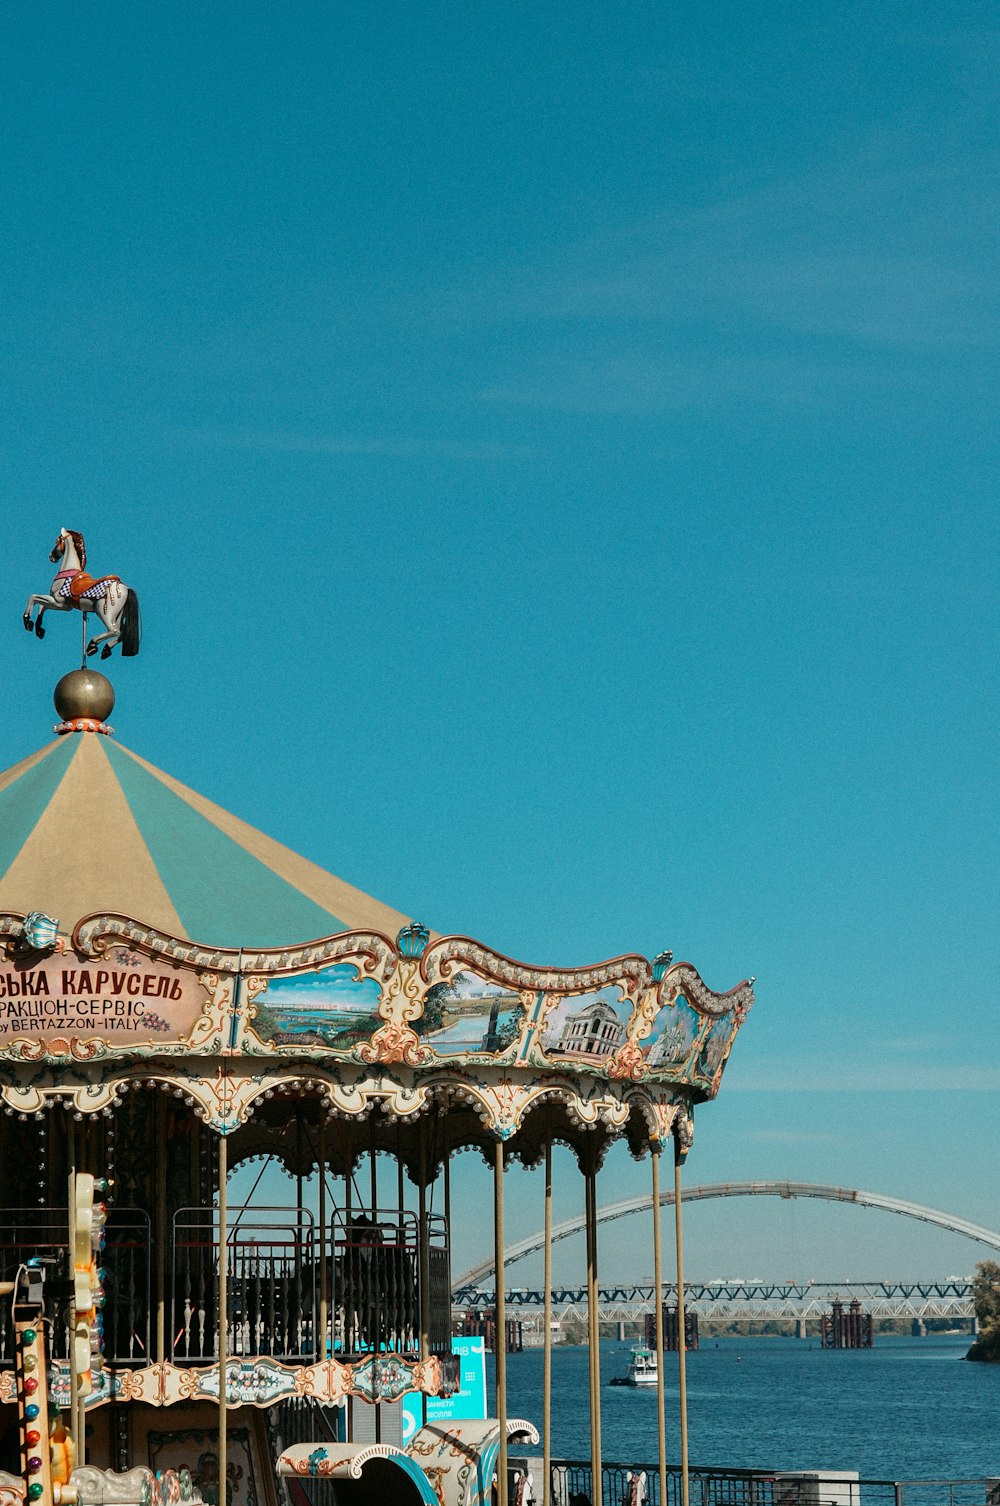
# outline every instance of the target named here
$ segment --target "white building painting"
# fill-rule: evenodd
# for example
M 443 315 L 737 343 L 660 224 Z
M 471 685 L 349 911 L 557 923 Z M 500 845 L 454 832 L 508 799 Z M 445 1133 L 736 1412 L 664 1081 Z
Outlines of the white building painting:
M 603 1000 L 597 999 L 578 1011 L 567 1016 L 558 1035 L 547 1037 L 546 1044 L 551 1051 L 602 1058 L 613 1054 L 624 1038 L 625 1029 L 612 1006 Z

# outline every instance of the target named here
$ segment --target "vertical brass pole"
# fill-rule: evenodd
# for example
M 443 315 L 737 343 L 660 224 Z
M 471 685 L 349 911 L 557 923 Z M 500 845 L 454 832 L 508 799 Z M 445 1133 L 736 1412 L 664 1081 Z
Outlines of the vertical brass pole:
M 328 1358 L 327 1339 L 327 1330 L 329 1318 L 329 1286 L 327 1204 L 326 1110 L 321 1102 L 319 1112 L 317 1159 L 319 1163 L 318 1215 L 320 1240 L 319 1255 L 319 1344 L 314 1346 L 317 1360 L 323 1362 Z
M 448 1131 L 448 1122 L 446 1118 L 442 1124 L 443 1142 L 444 1210 L 446 1237 L 450 1252 L 451 1230 L 451 1195 L 450 1172 L 450 1143 Z
M 419 1130 L 419 1271 L 420 1289 L 419 1294 L 420 1356 L 422 1361 L 426 1361 L 430 1355 L 429 1314 L 429 1229 L 427 1199 L 427 1127 L 426 1118 L 421 1118 Z
M 218 1438 L 219 1474 L 219 1494 L 220 1506 L 225 1506 L 227 1473 L 227 1420 L 228 1398 L 227 1370 L 228 1266 L 228 1213 L 227 1196 L 228 1142 L 224 1134 L 219 1137 L 218 1182 L 219 1207 L 218 1260 L 218 1285 L 219 1415 Z
M 351 1231 L 353 1172 L 353 1142 L 352 1127 L 345 1122 L 343 1138 L 345 1151 L 344 1190 L 345 1225 L 348 1241 L 354 1237 Z
M 429 1227 L 427 1197 L 427 1119 L 423 1117 L 419 1121 L 418 1142 L 418 1272 L 419 1285 L 418 1298 L 421 1361 L 426 1363 L 430 1354 L 430 1297 Z M 428 1421 L 427 1393 L 421 1391 L 421 1420 L 425 1427 Z
M 679 1141 L 675 1137 L 674 1148 L 674 1184 L 678 1349 L 679 1404 L 680 1420 L 682 1506 L 689 1506 L 688 1422 L 687 1418 L 686 1359 L 686 1326 L 681 1207 L 681 1150 Z
M 79 1395 L 79 1380 L 76 1358 L 75 1334 L 76 1314 L 74 1289 L 75 1285 L 76 1226 L 76 1127 L 70 1110 L 67 1120 L 67 1174 L 69 1268 L 71 1287 L 67 1317 L 69 1333 L 70 1389 L 71 1395 L 70 1408 L 71 1430 L 75 1446 L 76 1463 L 82 1466 L 85 1462 L 85 1441 L 82 1423 L 85 1414 Z
M 444 1198 L 444 1220 L 447 1255 L 448 1308 L 448 1332 L 452 1330 L 450 1301 L 451 1285 L 451 1270 L 450 1257 L 452 1229 L 451 1218 L 450 1150 L 448 1128 L 448 1122 L 445 1117 L 442 1122 Z
M 295 1109 L 296 1170 L 297 1212 L 297 1229 L 296 1242 L 297 1260 L 301 1247 L 301 1240 L 304 1206 L 304 1174 L 303 1170 L 305 1154 L 302 1112 L 301 1103 L 297 1101 Z
M 552 1141 L 549 1135 L 545 1146 L 543 1305 L 543 1400 L 542 1404 L 543 1442 L 543 1483 L 542 1500 L 543 1506 L 550 1506 L 551 1494 L 551 1397 L 552 1375 Z
M 370 1162 L 370 1196 L 373 1221 L 376 1215 L 375 1211 L 378 1206 L 377 1161 L 375 1138 L 374 1112 L 370 1122 L 369 1156 Z
M 200 1207 L 204 1206 L 206 1202 L 211 1205 L 214 1199 L 211 1177 L 206 1170 L 206 1176 L 202 1178 L 201 1148 L 202 1130 L 202 1121 L 196 1116 L 192 1116 L 189 1157 L 189 1184 L 191 1191 L 190 1201 Z
M 494 1146 L 494 1249 L 495 1271 L 495 1344 L 496 1404 L 500 1433 L 497 1487 L 497 1506 L 508 1506 L 507 1396 L 506 1387 L 506 1335 L 504 1205 L 503 1181 L 504 1169 L 504 1143 L 498 1139 Z
M 377 1223 L 378 1192 L 377 1183 L 377 1163 L 374 1112 L 373 1107 L 369 1123 L 370 1202 L 370 1215 L 373 1224 Z M 376 1444 L 380 1444 L 382 1440 L 381 1404 L 376 1389 L 374 1399 L 374 1437 Z M 385 1293 L 376 1286 L 372 1294 L 377 1309 L 385 1299 Z M 380 1240 L 381 1236 L 373 1231 L 373 1240 Z M 373 1366 L 377 1368 L 378 1363 L 377 1354 Z M 373 1251 L 371 1257 L 373 1262 L 377 1259 Z M 377 1352 L 378 1344 L 377 1337 L 374 1342 Z M 379 1324 L 376 1319 L 376 1333 Z
M 156 1323 L 155 1346 L 156 1362 L 162 1366 L 166 1361 L 166 1268 L 167 1212 L 166 1184 L 167 1176 L 167 1122 L 165 1097 L 161 1092 L 157 1098 L 155 1109 L 156 1127 L 156 1144 L 154 1162 L 155 1187 L 156 1299 Z
M 345 1245 L 344 1258 L 350 1265 L 355 1259 L 351 1249 L 355 1236 L 353 1224 L 352 1205 L 353 1170 L 353 1126 L 346 1120 L 343 1125 L 343 1141 L 345 1150 L 344 1193 L 344 1232 Z M 350 1394 L 347 1399 L 348 1441 L 354 1441 L 354 1397 Z M 349 1320 L 346 1310 L 344 1320 L 346 1326 Z
M 665 1366 L 663 1312 L 662 1244 L 660 1196 L 660 1159 L 662 1147 L 658 1137 L 651 1146 L 654 1272 L 655 1349 L 657 1370 L 657 1420 L 659 1491 L 659 1500 L 666 1504 L 667 1496 L 665 1405 Z
M 427 1361 L 430 1355 L 429 1230 L 427 1192 L 427 1118 L 421 1118 L 419 1126 L 418 1159 L 419 1198 L 418 1203 L 418 1236 L 420 1355 L 422 1361 Z M 427 1425 L 427 1396 L 423 1391 L 421 1395 L 422 1423 Z
M 588 1302 L 588 1339 L 591 1409 L 590 1425 L 591 1433 L 591 1465 L 592 1477 L 591 1500 L 594 1506 L 602 1506 L 603 1497 L 600 1392 L 600 1327 L 598 1301 L 596 1194 L 596 1176 L 594 1151 L 590 1150 L 587 1157 L 587 1169 L 585 1174 Z

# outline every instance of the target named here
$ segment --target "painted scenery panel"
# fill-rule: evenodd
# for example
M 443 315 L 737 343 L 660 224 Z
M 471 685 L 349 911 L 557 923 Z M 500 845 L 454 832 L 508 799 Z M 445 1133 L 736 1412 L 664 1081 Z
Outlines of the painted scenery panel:
M 541 1036 L 541 1045 L 550 1057 L 569 1057 L 598 1064 L 609 1060 L 625 1040 L 626 1029 L 632 1006 L 617 985 L 609 985 L 594 993 L 565 997 L 550 1008 Z
M 724 1059 L 734 1032 L 734 1021 L 731 1014 L 726 1014 L 713 1020 L 707 1034 L 701 1043 L 695 1067 L 696 1074 L 708 1079 L 713 1079 Z
M 691 1005 L 684 994 L 678 994 L 675 1003 L 661 1010 L 657 1016 L 651 1034 L 642 1044 L 642 1052 L 652 1070 L 679 1070 L 690 1057 L 704 1019 Z
M 343 963 L 309 974 L 276 977 L 267 980 L 266 989 L 257 995 L 252 1028 L 260 1038 L 278 1047 L 316 1046 L 345 1051 L 368 1039 L 382 1022 L 377 1013 L 380 996 L 379 984 L 373 979 L 361 979 L 354 965 Z
M 442 1056 L 503 1051 L 517 1039 L 521 1027 L 522 1005 L 518 992 L 502 985 L 489 982 L 469 972 L 458 972 L 450 982 L 436 984 L 427 992 L 422 1015 L 413 1022 L 413 1028 L 436 1053 Z

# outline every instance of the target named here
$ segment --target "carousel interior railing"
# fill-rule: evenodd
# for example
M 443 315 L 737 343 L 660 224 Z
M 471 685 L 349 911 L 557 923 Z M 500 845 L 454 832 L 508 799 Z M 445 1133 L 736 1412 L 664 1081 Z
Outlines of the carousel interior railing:
M 104 1283 L 105 1299 L 103 1311 L 105 1359 L 110 1364 L 139 1368 L 151 1361 L 151 1223 L 149 1215 L 139 1208 L 113 1208 L 108 1213 L 102 1262 L 106 1273 Z
M 30 1259 L 39 1258 L 49 1263 L 53 1275 L 65 1278 L 68 1249 L 68 1226 L 66 1209 L 36 1208 L 0 1208 L 0 1282 L 14 1281 L 19 1270 Z M 5 1300 L 0 1303 L 0 1367 L 9 1368 L 14 1364 L 14 1337 L 10 1302 Z M 65 1326 L 58 1323 L 52 1333 L 50 1354 L 53 1359 L 65 1359 L 68 1353 Z
M 419 1219 L 410 1211 L 377 1209 L 372 1212 L 343 1210 L 334 1215 L 332 1275 L 333 1347 L 336 1355 L 348 1358 L 377 1353 L 419 1355 L 421 1334 Z M 446 1223 L 441 1216 L 427 1218 L 428 1268 L 428 1340 L 431 1354 L 450 1352 L 451 1318 L 449 1259 Z
M 105 1232 L 105 1248 L 101 1258 L 105 1296 L 103 1315 L 105 1357 L 110 1364 L 142 1365 L 148 1362 L 150 1322 L 150 1220 L 142 1210 L 123 1208 L 109 1211 Z M 68 1259 L 68 1225 L 65 1211 L 41 1207 L 33 1209 L 0 1209 L 0 1281 L 13 1281 L 19 1268 L 30 1259 L 44 1259 L 50 1266 L 51 1291 L 59 1292 L 59 1281 L 66 1282 Z M 13 1335 L 9 1303 L 0 1304 L 0 1367 L 13 1365 Z M 57 1318 L 51 1328 L 51 1358 L 61 1361 L 69 1358 L 66 1320 Z M 69 1298 L 66 1292 L 56 1305 L 64 1307 Z
M 451 1323 L 449 1252 L 445 1220 L 435 1214 L 427 1217 L 426 1304 L 421 1303 L 420 1221 L 416 1212 L 394 1209 L 335 1211 L 324 1238 L 308 1209 L 231 1206 L 227 1232 L 228 1354 L 267 1357 L 286 1363 L 310 1363 L 332 1355 L 357 1359 L 378 1352 L 416 1358 L 420 1354 L 422 1310 L 431 1354 L 450 1353 Z M 218 1356 L 218 1213 L 213 1207 L 178 1209 L 169 1220 L 165 1299 L 167 1358 L 175 1363 L 212 1365 Z M 136 1208 L 111 1208 L 105 1229 L 103 1330 L 105 1361 L 110 1366 L 138 1368 L 154 1361 L 152 1332 L 156 1308 L 154 1255 L 150 1214 Z M 13 1280 L 21 1264 L 38 1257 L 52 1262 L 51 1289 L 58 1315 L 52 1326 L 52 1359 L 68 1359 L 66 1324 L 68 1241 L 66 1213 L 60 1208 L 40 1208 L 0 1209 L 0 1280 Z M 0 1367 L 12 1366 L 14 1353 L 9 1305 L 0 1303 Z M 326 1288 L 327 1332 L 320 1332 L 321 1294 Z
M 318 1317 L 316 1241 L 312 1214 L 305 1210 L 249 1206 L 230 1208 L 227 1236 L 227 1350 L 232 1355 L 266 1356 L 285 1361 L 308 1361 L 316 1356 Z M 189 1364 L 210 1363 L 218 1356 L 218 1211 L 201 1208 L 178 1209 L 173 1219 L 171 1359 Z

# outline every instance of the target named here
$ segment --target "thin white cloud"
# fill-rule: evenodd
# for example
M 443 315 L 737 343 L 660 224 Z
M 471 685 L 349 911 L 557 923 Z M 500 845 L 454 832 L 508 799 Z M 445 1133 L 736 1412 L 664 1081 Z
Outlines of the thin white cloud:
M 489 461 L 528 458 L 532 452 L 525 447 L 501 443 L 464 441 L 439 438 L 333 435 L 249 428 L 240 429 L 176 427 L 169 432 L 174 438 L 208 447 L 292 454 L 380 456 L 406 459 L 438 459 Z
M 609 413 L 665 411 L 743 400 L 758 405 L 808 404 L 847 392 L 940 388 L 943 362 L 966 362 L 1000 345 L 1000 289 L 994 271 L 1000 256 L 1000 217 L 994 185 L 1000 175 L 1000 152 L 897 131 L 802 173 L 796 180 L 774 181 L 742 196 L 720 190 L 714 202 L 647 218 L 561 248 L 546 265 L 521 274 L 498 274 L 489 290 L 480 285 L 465 303 L 466 315 L 532 329 L 533 340 L 514 342 L 512 359 L 478 392 L 483 403 Z M 462 311 L 462 293 L 455 289 L 454 309 Z
M 884 1063 L 881 1059 L 863 1067 L 845 1061 L 803 1062 L 785 1058 L 780 1067 L 766 1068 L 749 1067 L 745 1070 L 729 1070 L 724 1085 L 725 1093 L 746 1092 L 761 1094 L 813 1092 L 877 1094 L 887 1092 L 1000 1092 L 1000 1067 Z

